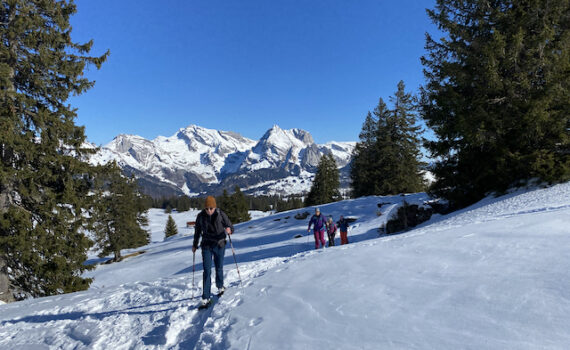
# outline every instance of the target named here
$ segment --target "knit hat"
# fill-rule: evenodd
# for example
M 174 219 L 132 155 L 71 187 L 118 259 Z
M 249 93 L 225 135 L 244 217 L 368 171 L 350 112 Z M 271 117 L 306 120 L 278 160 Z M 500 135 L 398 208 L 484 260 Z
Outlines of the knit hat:
M 214 197 L 212 196 L 208 196 L 205 201 L 205 208 L 216 208 L 216 202 Z
M 317 206 L 317 208 L 315 208 L 315 212 L 318 213 L 316 212 L 320 212 L 320 210 Z

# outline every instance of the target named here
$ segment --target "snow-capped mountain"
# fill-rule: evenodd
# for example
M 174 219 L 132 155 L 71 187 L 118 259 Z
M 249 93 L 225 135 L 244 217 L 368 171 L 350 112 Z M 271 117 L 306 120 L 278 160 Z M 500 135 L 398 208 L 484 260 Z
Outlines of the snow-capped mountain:
M 350 161 L 355 142 L 331 142 L 318 146 L 307 131 L 296 129 L 284 130 L 276 125 L 267 131 L 260 140 L 255 141 L 230 131 L 221 131 L 190 125 L 170 137 L 160 136 L 153 140 L 149 140 L 133 135 L 120 135 L 101 149 L 91 160 L 95 163 L 104 163 L 114 159 L 126 173 L 133 174 L 138 178 L 145 192 L 154 196 L 184 194 L 192 196 L 206 193 L 219 193 L 225 189 L 231 190 L 236 184 L 246 193 L 291 195 L 308 191 L 321 156 L 328 153 L 333 155 L 342 174 L 346 177 L 346 167 Z

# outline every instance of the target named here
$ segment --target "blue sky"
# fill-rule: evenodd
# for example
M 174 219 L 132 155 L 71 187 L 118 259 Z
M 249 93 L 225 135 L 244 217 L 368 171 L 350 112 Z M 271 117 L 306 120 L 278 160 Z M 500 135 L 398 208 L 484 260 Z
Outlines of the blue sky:
M 72 106 L 78 108 L 77 124 L 85 126 L 88 140 L 99 145 L 106 144 L 119 134 L 133 134 L 152 139 L 160 135 L 169 136 L 191 124 L 213 129 L 234 131 L 253 139 L 258 139 L 275 124 L 284 129 L 299 128 L 310 132 L 318 144 L 333 141 L 357 141 L 366 113 L 375 107 L 381 96 L 386 102 L 395 91 L 398 81 L 403 80 L 409 91 L 416 92 L 424 80 L 420 58 L 424 54 L 425 32 L 434 33 L 435 27 L 426 15 L 425 8 L 434 6 L 436 0 L 369 0 L 350 1 L 322 0 L 169 0 L 165 1 L 131 0 L 76 0 L 77 12 L 72 18 L 72 39 L 78 43 L 93 39 L 95 43 L 91 54 L 98 55 L 109 49 L 112 53 L 99 72 L 92 66 L 86 75 L 97 82 L 95 87 L 84 94 L 69 100 Z

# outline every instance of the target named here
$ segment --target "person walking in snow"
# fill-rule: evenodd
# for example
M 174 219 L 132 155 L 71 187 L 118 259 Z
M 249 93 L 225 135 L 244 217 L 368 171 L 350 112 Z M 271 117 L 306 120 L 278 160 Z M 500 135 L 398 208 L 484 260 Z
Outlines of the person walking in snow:
M 335 245 L 335 241 L 334 243 L 337 228 L 336 224 L 333 221 L 332 217 L 329 217 L 327 225 L 327 233 L 329 242 L 328 246 L 330 247 Z
M 192 251 L 196 252 L 201 237 L 201 247 L 203 263 L 203 289 L 201 307 L 207 307 L 211 301 L 211 276 L 212 258 L 214 261 L 216 274 L 215 281 L 219 296 L 225 291 L 223 276 L 223 262 L 225 253 L 226 239 L 226 234 L 231 235 L 234 231 L 233 225 L 226 214 L 216 206 L 216 202 L 214 196 L 208 196 L 205 201 L 205 207 L 197 216 L 195 226 L 195 230 Z
M 341 215 L 339 220 L 337 223 L 340 232 L 341 244 L 341 245 L 348 244 L 347 233 L 349 225 L 348 221 Z
M 325 243 L 324 234 L 326 227 L 327 222 L 325 216 L 320 213 L 320 209 L 316 208 L 315 213 L 311 218 L 308 225 L 308 230 L 309 234 L 313 225 L 314 238 L 315 240 L 315 249 L 319 249 L 319 243 L 321 243 L 323 248 L 325 247 Z

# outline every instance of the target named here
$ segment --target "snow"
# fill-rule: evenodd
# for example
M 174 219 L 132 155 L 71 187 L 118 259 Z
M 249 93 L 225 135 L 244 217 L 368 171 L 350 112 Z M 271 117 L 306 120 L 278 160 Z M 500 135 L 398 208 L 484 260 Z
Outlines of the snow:
M 241 191 L 247 191 L 252 195 L 277 195 L 286 197 L 292 195 L 306 193 L 310 191 L 315 174 L 302 170 L 298 176 L 290 176 L 280 179 L 261 182 L 248 187 L 244 187 Z
M 315 144 L 309 133 L 299 129 L 284 130 L 275 125 L 257 142 L 230 131 L 222 131 L 191 125 L 169 137 L 159 136 L 150 141 L 139 136 L 122 134 L 103 147 L 89 159 L 94 164 L 104 164 L 114 159 L 122 167 L 126 166 L 135 169 L 158 182 L 162 182 L 177 187 L 188 196 L 195 196 L 197 191 L 201 186 L 194 188 L 187 188 L 192 185 L 186 180 L 185 174 L 191 173 L 203 184 L 218 184 L 223 179 L 232 174 L 246 174 L 251 178 L 247 182 L 252 184 L 272 176 L 263 173 L 252 180 L 252 172 L 268 169 L 276 170 L 280 168 L 299 169 L 311 168 L 317 164 L 306 164 L 300 155 Z M 355 142 L 332 142 L 317 146 L 320 154 L 332 153 L 336 158 L 339 168 L 344 167 L 350 161 Z M 261 194 L 270 195 L 284 186 L 290 189 L 289 180 L 283 180 L 280 185 L 279 180 L 273 181 L 276 185 L 266 191 L 262 189 Z M 291 194 L 300 194 L 306 189 L 302 187 L 299 192 L 287 191 L 286 195 Z M 287 170 L 291 173 L 296 171 Z
M 178 225 L 179 234 L 164 241 L 164 230 L 168 214 L 154 209 L 149 214 L 152 243 L 140 249 L 146 252 L 115 264 L 102 265 L 86 275 L 96 279 L 88 291 L 0 305 L 0 349 L 415 349 L 570 349 L 570 301 L 568 248 L 570 244 L 570 182 L 548 188 L 520 191 L 497 198 L 488 198 L 464 210 L 444 216 L 437 215 L 416 229 L 394 235 L 379 235 L 378 228 L 396 209 L 403 197 L 367 197 L 319 206 L 322 212 L 337 219 L 340 214 L 357 218 L 349 231 L 350 244 L 315 250 L 312 236 L 294 237 L 299 234 L 305 235 L 308 219 L 296 220 L 295 214 L 314 210 L 309 208 L 274 214 L 255 212 L 253 220 L 237 225 L 232 240 L 239 269 L 238 275 L 231 248 L 226 249 L 225 270 L 226 293 L 208 310 L 197 311 L 201 289 L 201 255 L 196 253 L 196 273 L 192 272 L 192 229 L 185 226 L 186 221 L 193 221 L 198 210 L 171 214 Z M 420 203 L 427 198 L 423 193 L 405 196 L 407 202 Z

